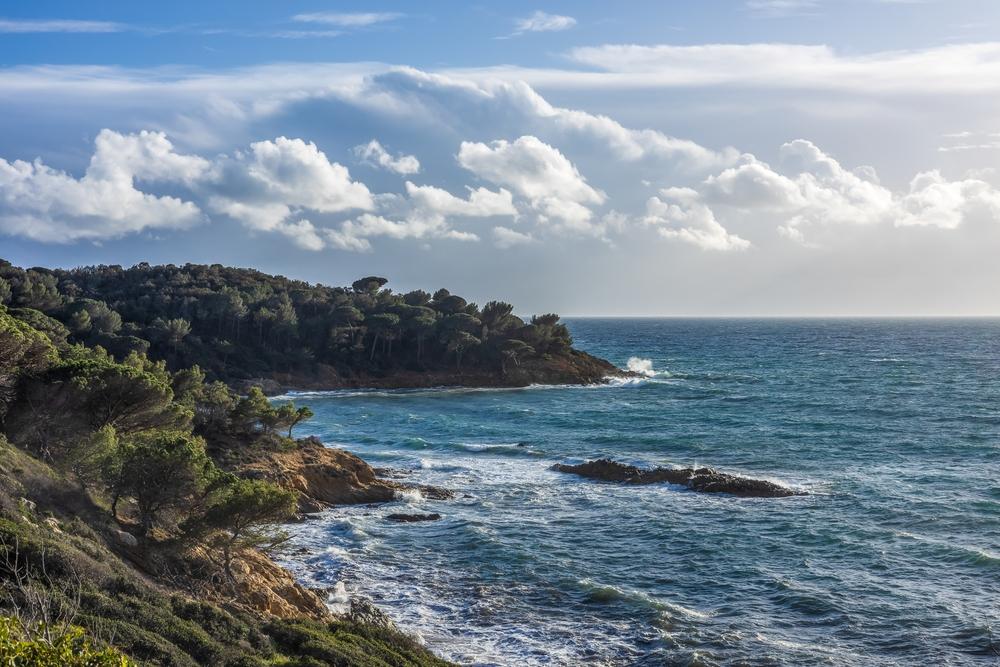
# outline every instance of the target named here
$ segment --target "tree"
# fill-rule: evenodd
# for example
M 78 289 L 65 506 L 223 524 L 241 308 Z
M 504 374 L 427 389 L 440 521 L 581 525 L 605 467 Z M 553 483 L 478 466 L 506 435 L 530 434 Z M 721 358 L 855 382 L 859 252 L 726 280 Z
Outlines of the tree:
M 36 330 L 46 334 L 55 347 L 60 348 L 65 347 L 70 333 L 66 326 L 59 321 L 37 310 L 28 308 L 13 308 L 8 311 L 10 315 L 27 324 Z
M 229 577 L 233 577 L 231 566 L 235 552 L 242 548 L 255 547 L 273 543 L 281 539 L 272 529 L 274 525 L 285 521 L 294 514 L 297 498 L 295 492 L 281 488 L 267 481 L 233 478 L 219 490 L 204 515 L 192 528 L 194 532 L 207 529 L 216 533 L 207 541 L 222 552 L 224 569 Z
M 6 421 L 7 434 L 13 442 L 36 451 L 47 461 L 57 462 L 73 447 L 76 441 L 106 427 L 112 427 L 120 437 L 157 429 L 188 428 L 192 412 L 174 402 L 168 375 L 162 366 L 137 355 L 126 359 L 131 363 L 117 363 L 98 348 L 90 350 L 73 346 L 66 352 L 67 358 L 23 382 Z
M 431 300 L 431 295 L 425 291 L 421 290 L 413 290 L 413 291 L 406 293 L 403 297 L 404 302 L 412 306 L 427 306 Z
M 504 332 L 511 327 L 516 326 L 518 319 L 512 315 L 513 307 L 511 304 L 498 301 L 490 301 L 484 307 L 481 313 L 480 318 L 484 326 L 484 334 L 483 338 L 485 342 L 491 334 Z
M 373 334 L 370 355 L 370 360 L 374 360 L 376 345 L 380 338 L 389 338 L 393 337 L 399 326 L 400 320 L 399 316 L 391 313 L 379 313 L 366 318 L 366 324 L 369 332 Z
M 58 466 L 74 475 L 83 487 L 102 480 L 103 473 L 111 460 L 118 454 L 118 442 L 117 435 L 113 427 L 107 426 L 92 433 L 80 437 L 71 442 L 65 452 L 59 457 Z
M 133 438 L 121 444 L 115 458 L 106 466 L 104 476 L 113 500 L 112 511 L 116 516 L 118 499 L 123 497 L 134 498 L 139 517 L 141 536 L 146 536 L 167 511 L 184 506 L 203 486 L 211 466 L 201 438 L 180 432 L 158 431 Z
M 230 429 L 231 417 L 237 403 L 237 399 L 225 383 L 217 381 L 204 386 L 202 390 L 195 396 L 193 424 L 197 432 L 209 435 L 218 435 L 224 433 Z
M 12 295 L 12 291 L 10 283 L 5 278 L 0 278 L 0 306 L 10 302 Z
M 12 303 L 18 306 L 33 308 L 45 312 L 57 309 L 62 304 L 63 299 L 58 290 L 58 282 L 56 276 L 46 270 L 29 269 L 22 274 L 19 280 L 12 281 Z
M 519 366 L 521 359 L 534 354 L 535 350 L 529 345 L 521 340 L 513 339 L 507 339 L 504 343 L 501 349 L 502 359 L 502 372 L 506 375 L 506 359 L 512 361 L 515 366 Z
M 163 319 L 157 318 L 152 325 L 155 337 L 167 345 L 176 353 L 179 346 L 183 341 L 191 332 L 191 324 L 188 320 L 181 318 Z
M 300 423 L 313 417 L 315 415 L 310 408 L 306 406 L 296 409 L 294 403 L 290 402 L 283 405 L 277 409 L 277 420 L 279 424 L 288 428 L 287 437 L 292 438 L 293 428 Z
M 123 321 L 119 313 L 109 307 L 105 302 L 88 299 L 79 299 L 70 307 L 70 324 L 73 331 L 82 335 L 90 333 L 110 335 L 116 334 L 122 327 Z
M 273 410 L 267 398 L 259 386 L 253 386 L 249 391 L 247 396 L 240 398 L 237 402 L 230 417 L 230 421 L 234 429 L 241 433 L 248 434 L 253 433 L 264 427 L 264 422 L 270 418 L 270 414 Z
M 456 366 L 460 371 L 462 357 L 465 351 L 480 344 L 479 339 L 467 332 L 459 330 L 453 332 L 448 339 L 447 346 L 447 350 L 456 354 Z
M 355 281 L 352 284 L 352 289 L 356 292 L 374 294 L 388 282 L 388 279 L 376 276 L 369 276 Z
M 459 296 L 450 294 L 440 299 L 435 299 L 434 307 L 441 312 L 447 314 L 462 313 L 469 303 L 463 298 Z
M 56 360 L 56 351 L 48 337 L 25 323 L 11 316 L 4 306 L 0 306 L 0 417 L 4 412 L 4 407 L 11 399 L 20 378 L 41 372 Z

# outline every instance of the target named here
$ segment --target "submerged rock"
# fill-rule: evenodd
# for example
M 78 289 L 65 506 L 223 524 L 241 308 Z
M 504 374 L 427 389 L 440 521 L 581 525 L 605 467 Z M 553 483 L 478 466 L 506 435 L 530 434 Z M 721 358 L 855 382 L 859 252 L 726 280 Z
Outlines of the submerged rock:
M 426 514 L 414 513 L 410 514 L 406 513 L 394 513 L 388 515 L 386 518 L 391 521 L 407 523 L 429 521 L 433 521 L 441 519 L 441 515 L 437 513 Z
M 661 467 L 646 469 L 621 463 L 608 459 L 600 459 L 577 465 L 555 464 L 552 469 L 561 472 L 573 474 L 592 479 L 626 484 L 643 485 L 662 483 L 669 483 L 684 486 L 693 491 L 708 493 L 724 493 L 742 497 L 779 498 L 805 494 L 766 480 L 753 479 L 724 473 L 709 467 L 676 469 Z

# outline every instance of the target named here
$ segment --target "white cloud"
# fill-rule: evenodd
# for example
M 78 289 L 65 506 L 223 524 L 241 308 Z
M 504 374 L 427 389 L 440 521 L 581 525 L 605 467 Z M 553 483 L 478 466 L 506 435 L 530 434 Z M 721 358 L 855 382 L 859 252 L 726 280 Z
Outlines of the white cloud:
M 118 23 L 102 21 L 76 20 L 20 20 L 0 19 L 0 33 L 107 33 L 124 31 L 127 27 Z
M 647 201 L 646 212 L 643 222 L 656 228 L 659 234 L 665 238 L 679 240 L 696 246 L 705 250 L 722 251 L 744 250 L 750 247 L 750 242 L 727 231 L 716 219 L 712 210 L 704 204 L 696 191 L 688 188 L 665 188 L 660 191 L 660 197 L 654 196 Z
M 917 174 L 907 192 L 895 193 L 880 184 L 873 168 L 865 167 L 850 171 L 811 142 L 801 139 L 784 144 L 780 150 L 782 173 L 751 155 L 744 155 L 740 164 L 704 180 L 698 189 L 669 189 L 675 204 L 667 204 L 654 197 L 647 206 L 647 222 L 656 223 L 661 220 L 683 224 L 696 219 L 699 228 L 716 229 L 717 215 L 752 221 L 756 224 L 772 220 L 777 221 L 780 235 L 806 245 L 815 245 L 814 237 L 828 233 L 839 234 L 844 227 L 880 225 L 902 227 L 922 226 L 953 230 L 970 220 L 1000 221 L 1000 192 L 987 182 L 971 177 L 958 181 L 949 181 L 936 171 Z
M 884 51 L 850 55 L 836 52 L 831 46 L 778 43 L 737 44 L 707 44 L 691 46 L 614 44 L 573 49 L 567 55 L 574 62 L 591 67 L 597 71 L 538 70 L 507 68 L 489 70 L 492 76 L 516 79 L 550 87 L 625 88 L 649 88 L 738 86 L 744 90 L 754 88 L 774 90 L 786 89 L 847 91 L 876 96 L 907 94 L 930 96 L 946 93 L 979 95 L 1000 89 L 1000 41 L 956 44 L 919 49 Z
M 373 139 L 367 143 L 357 146 L 353 149 L 354 154 L 364 163 L 383 168 L 398 174 L 407 175 L 419 173 L 420 169 L 420 162 L 415 156 L 402 154 L 393 157 L 377 140 Z
M 497 226 L 493 228 L 494 245 L 499 248 L 506 249 L 516 246 L 530 244 L 536 240 L 530 234 L 519 232 L 510 228 L 502 226 Z
M 332 246 L 345 250 L 362 251 L 371 250 L 370 238 L 385 237 L 399 240 L 438 238 L 465 241 L 476 241 L 480 237 L 472 232 L 455 229 L 450 222 L 455 218 L 486 218 L 500 216 L 517 216 L 517 210 L 514 206 L 512 194 L 503 188 L 495 192 L 484 188 L 470 189 L 468 198 L 463 199 L 435 186 L 419 186 L 407 181 L 405 198 L 394 196 L 384 196 L 379 199 L 381 215 L 365 214 L 341 224 L 338 228 L 327 231 L 327 237 Z
M 809 13 L 817 8 L 820 4 L 818 0 L 747 0 L 746 5 L 750 10 L 767 16 L 778 17 L 782 17 Z
M 11 163 L 0 158 L 0 232 L 44 242 L 64 243 L 80 240 L 98 240 L 115 238 L 148 229 L 185 228 L 202 221 L 201 211 L 194 203 L 168 196 L 158 196 L 136 189 L 135 180 L 170 182 L 186 182 L 207 165 L 198 158 L 175 153 L 171 144 L 162 134 L 146 132 L 136 135 L 122 135 L 105 130 L 97 138 L 93 157 L 84 175 L 80 179 L 47 166 L 39 160 L 32 163 L 17 160 Z
M 937 170 L 919 174 L 912 180 L 909 191 L 899 199 L 900 214 L 895 219 L 896 226 L 930 226 L 954 230 L 969 220 L 984 219 L 995 222 L 1000 221 L 1000 191 L 984 181 L 971 178 L 960 181 L 948 181 Z
M 405 15 L 395 12 L 363 12 L 351 13 L 329 12 L 314 12 L 294 15 L 292 19 L 298 22 L 317 23 L 348 28 L 364 27 L 395 20 Z
M 355 209 L 370 210 L 374 204 L 371 193 L 364 184 L 352 180 L 347 168 L 330 160 L 313 143 L 279 136 L 274 141 L 261 141 L 250 144 L 250 153 L 238 151 L 232 156 L 219 159 L 209 174 L 218 198 L 253 204 L 269 204 L 288 208 L 307 209 L 323 213 L 334 213 Z
M 210 162 L 196 155 L 187 155 L 176 153 L 173 146 L 164 133 L 144 131 L 134 134 L 123 134 L 105 129 L 98 134 L 95 143 L 96 149 L 87 174 L 106 180 L 132 175 L 138 180 L 161 181 L 173 181 L 191 184 L 202 178 L 210 166 Z
M 574 27 L 577 22 L 575 18 L 568 16 L 551 14 L 541 11 L 536 11 L 528 17 L 517 20 L 515 35 L 519 35 L 528 32 L 546 32 L 561 31 Z
M 576 168 L 561 152 L 533 136 L 523 136 L 512 142 L 500 140 L 487 144 L 472 142 L 462 142 L 457 158 L 460 165 L 482 178 L 510 188 L 525 197 L 542 222 L 550 222 L 563 230 L 592 233 L 591 220 L 593 213 L 590 207 L 603 204 L 607 196 L 589 185 Z

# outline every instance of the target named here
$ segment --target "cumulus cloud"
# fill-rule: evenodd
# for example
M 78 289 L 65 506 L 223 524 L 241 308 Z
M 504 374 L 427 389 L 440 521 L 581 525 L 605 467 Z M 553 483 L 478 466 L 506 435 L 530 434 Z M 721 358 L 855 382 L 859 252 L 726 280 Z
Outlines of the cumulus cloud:
M 780 149 L 780 168 L 774 168 L 751 155 L 743 155 L 740 163 L 704 180 L 697 189 L 670 189 L 670 194 L 678 201 L 676 210 L 654 197 L 648 205 L 647 221 L 654 223 L 658 220 L 673 221 L 696 218 L 702 228 L 714 228 L 717 215 L 727 213 L 734 218 L 779 221 L 778 231 L 783 236 L 806 245 L 814 245 L 813 235 L 847 226 L 883 225 L 901 227 L 921 226 L 952 230 L 973 219 L 1000 220 L 1000 192 L 987 182 L 971 177 L 957 181 L 948 181 L 937 170 L 918 174 L 905 192 L 895 193 L 880 183 L 874 169 L 869 166 L 847 171 L 838 161 L 811 142 L 799 139 L 785 144 Z
M 379 198 L 380 215 L 364 214 L 327 232 L 327 238 L 333 247 L 353 251 L 367 251 L 371 249 L 370 238 L 385 237 L 399 240 L 438 238 L 465 241 L 480 240 L 476 233 L 453 228 L 451 221 L 456 218 L 485 218 L 517 215 L 511 192 L 505 189 L 494 191 L 484 188 L 470 189 L 467 198 L 463 199 L 437 187 L 406 182 L 406 197 L 392 196 Z
M 566 30 L 575 26 L 577 22 L 575 18 L 568 16 L 551 14 L 541 11 L 536 11 L 526 18 L 518 19 L 516 23 L 516 30 L 513 34 L 514 36 L 530 32 L 550 32 Z
M 678 240 L 706 250 L 723 251 L 743 250 L 751 246 L 748 241 L 727 231 L 716 219 L 713 212 L 701 199 L 697 191 L 689 188 L 665 188 L 660 191 L 660 197 L 654 196 L 647 201 L 646 212 L 643 222 L 656 228 L 658 233 L 665 238 Z
M 558 150 L 533 136 L 523 136 L 512 142 L 498 140 L 491 143 L 462 142 L 457 158 L 459 164 L 479 177 L 510 188 L 525 198 L 541 222 L 551 222 L 562 229 L 584 232 L 593 232 L 591 221 L 593 214 L 591 206 L 604 204 L 606 195 L 590 186 L 571 162 Z
M 353 149 L 354 153 L 363 163 L 386 169 L 395 173 L 403 175 L 417 174 L 420 170 L 420 164 L 418 159 L 412 155 L 399 154 L 394 158 L 377 140 L 373 139 L 367 143 L 357 146 Z
M 313 143 L 283 137 L 251 144 L 249 152 L 237 151 L 210 161 L 198 156 L 178 153 L 163 133 L 146 131 L 125 135 L 105 129 L 96 137 L 94 155 L 81 179 L 51 168 L 40 162 L 0 161 L 0 232 L 47 242 L 110 239 L 152 228 L 186 228 L 204 219 L 202 209 L 237 220 L 252 230 L 281 233 L 303 248 L 317 250 L 325 246 L 319 231 L 304 214 L 325 214 L 374 209 L 374 198 L 365 185 L 352 180 L 346 167 L 329 161 Z M 189 202 L 174 196 L 161 196 L 138 189 L 138 183 L 169 184 L 183 189 Z
M 18 160 L 10 163 L 0 157 L 0 230 L 5 234 L 26 237 L 37 241 L 62 243 L 80 240 L 98 240 L 114 238 L 149 229 L 187 228 L 202 220 L 201 210 L 194 203 L 169 196 L 159 196 L 138 190 L 136 180 L 155 182 L 188 182 L 206 169 L 207 163 L 199 158 L 177 154 L 164 135 L 152 131 L 126 136 L 105 129 L 96 139 L 95 152 L 84 175 L 80 179 L 49 167 L 39 160 L 30 163 Z
M 513 229 L 503 226 L 497 226 L 493 228 L 494 245 L 499 248 L 506 249 L 516 246 L 530 244 L 536 240 L 530 234 L 519 232 Z

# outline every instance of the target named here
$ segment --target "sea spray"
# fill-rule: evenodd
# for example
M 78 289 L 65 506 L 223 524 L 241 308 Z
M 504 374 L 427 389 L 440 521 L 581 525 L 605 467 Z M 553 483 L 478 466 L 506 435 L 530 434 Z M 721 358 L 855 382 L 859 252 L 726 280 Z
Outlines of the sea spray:
M 653 365 L 651 360 L 633 356 L 628 359 L 627 364 L 627 369 L 632 372 L 643 375 L 646 377 L 654 377 L 658 374 L 653 369 Z

